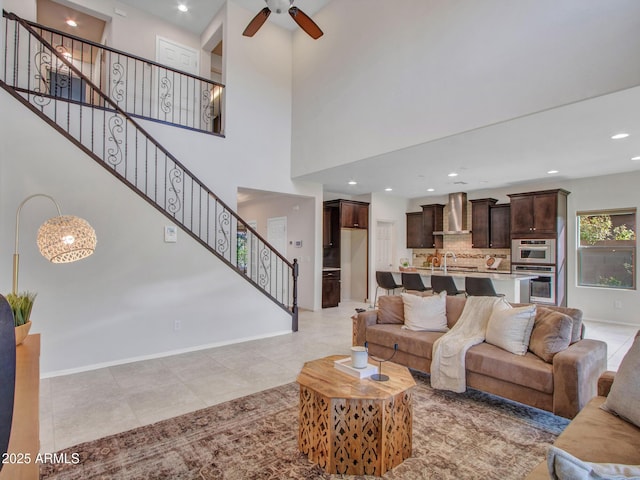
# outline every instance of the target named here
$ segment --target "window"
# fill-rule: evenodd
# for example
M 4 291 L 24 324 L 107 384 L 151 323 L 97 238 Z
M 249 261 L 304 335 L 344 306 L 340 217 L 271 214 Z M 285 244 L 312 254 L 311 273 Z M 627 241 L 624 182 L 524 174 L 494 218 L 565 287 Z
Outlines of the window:
M 81 102 L 85 102 L 85 98 L 87 89 L 86 82 L 81 79 L 60 71 L 56 72 L 50 70 L 49 74 L 50 86 L 50 92 L 52 96 L 58 97 L 69 100 L 73 100 Z
M 636 289 L 636 268 L 635 264 L 636 250 L 636 208 L 629 209 L 583 212 L 577 212 L 578 230 L 579 234 L 577 250 L 578 278 L 578 285 L 622 289 Z

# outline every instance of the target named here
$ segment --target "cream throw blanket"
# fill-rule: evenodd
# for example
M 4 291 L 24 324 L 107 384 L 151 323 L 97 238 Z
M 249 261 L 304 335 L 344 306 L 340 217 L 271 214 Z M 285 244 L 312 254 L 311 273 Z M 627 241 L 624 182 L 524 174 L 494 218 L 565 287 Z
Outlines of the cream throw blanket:
M 493 310 L 494 305 L 500 301 L 500 297 L 477 297 L 469 296 L 466 301 L 462 314 L 451 330 L 435 341 L 433 347 L 431 369 L 431 386 L 436 389 L 441 389 L 461 393 L 466 390 L 465 358 L 467 350 L 473 346 L 484 341 L 488 321 Z

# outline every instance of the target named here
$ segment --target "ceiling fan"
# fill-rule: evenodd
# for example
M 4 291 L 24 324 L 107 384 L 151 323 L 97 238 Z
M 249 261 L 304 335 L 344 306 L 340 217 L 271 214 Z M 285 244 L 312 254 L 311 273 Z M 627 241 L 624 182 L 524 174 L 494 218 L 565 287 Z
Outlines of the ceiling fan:
M 263 8 L 251 21 L 243 32 L 243 36 L 253 37 L 264 23 L 272 12 L 279 14 L 287 10 L 289 14 L 298 25 L 309 35 L 316 40 L 323 35 L 322 31 L 314 21 L 302 11 L 293 5 L 294 0 L 265 0 L 267 7 Z

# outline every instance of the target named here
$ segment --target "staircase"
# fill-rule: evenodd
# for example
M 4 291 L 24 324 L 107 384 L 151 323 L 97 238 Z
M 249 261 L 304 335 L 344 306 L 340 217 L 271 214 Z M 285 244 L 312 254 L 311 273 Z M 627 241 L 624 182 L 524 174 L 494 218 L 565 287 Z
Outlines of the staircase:
M 184 231 L 262 293 L 292 316 L 292 331 L 298 331 L 297 283 L 298 265 L 296 260 L 289 262 L 135 121 L 134 117 L 153 120 L 216 135 L 222 135 L 221 104 L 225 86 L 110 49 L 27 22 L 11 13 L 3 12 L 5 27 L 5 42 L 0 75 L 0 84 L 3 88 Z

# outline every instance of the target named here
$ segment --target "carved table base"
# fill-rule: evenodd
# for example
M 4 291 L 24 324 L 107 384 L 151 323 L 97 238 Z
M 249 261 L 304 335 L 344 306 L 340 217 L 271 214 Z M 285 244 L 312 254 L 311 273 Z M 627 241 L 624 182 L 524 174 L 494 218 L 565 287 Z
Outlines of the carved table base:
M 411 456 L 412 444 L 412 401 L 411 386 L 415 384 L 407 371 L 410 380 L 406 389 L 399 387 L 389 395 L 389 385 L 384 385 L 386 392 L 377 392 L 369 398 L 361 398 L 367 396 L 361 389 L 352 396 L 335 396 L 336 391 L 324 391 L 316 386 L 304 385 L 299 376 L 300 391 L 299 447 L 302 452 L 308 455 L 309 460 L 318 464 L 328 473 L 359 475 L 382 475 Z M 375 390 L 378 382 L 368 379 L 351 379 L 347 378 L 346 382 L 354 382 L 364 384 L 367 391 Z M 347 375 L 340 372 L 330 372 L 334 374 Z

